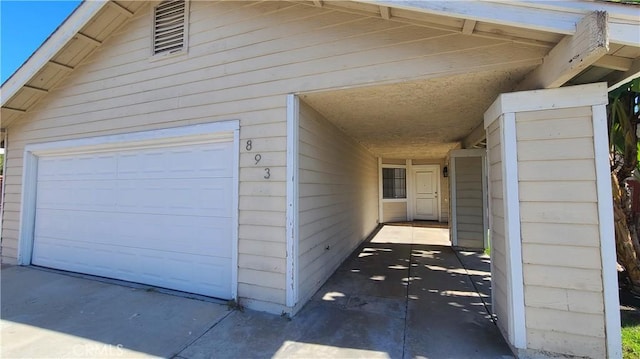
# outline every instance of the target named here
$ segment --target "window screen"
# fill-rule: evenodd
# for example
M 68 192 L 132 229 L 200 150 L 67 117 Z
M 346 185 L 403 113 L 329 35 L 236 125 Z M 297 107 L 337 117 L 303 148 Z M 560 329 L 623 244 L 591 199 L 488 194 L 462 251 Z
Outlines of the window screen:
M 406 169 L 402 168 L 383 168 L 383 199 L 402 199 L 406 198 Z

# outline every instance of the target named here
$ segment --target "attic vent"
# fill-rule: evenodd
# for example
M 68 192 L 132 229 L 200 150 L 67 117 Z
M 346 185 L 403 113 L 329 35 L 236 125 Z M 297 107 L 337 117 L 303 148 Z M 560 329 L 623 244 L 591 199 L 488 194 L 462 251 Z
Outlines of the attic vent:
M 161 2 L 154 10 L 153 45 L 153 54 L 170 53 L 174 53 L 179 52 L 186 48 L 187 18 L 188 9 L 186 0 L 167 0 Z

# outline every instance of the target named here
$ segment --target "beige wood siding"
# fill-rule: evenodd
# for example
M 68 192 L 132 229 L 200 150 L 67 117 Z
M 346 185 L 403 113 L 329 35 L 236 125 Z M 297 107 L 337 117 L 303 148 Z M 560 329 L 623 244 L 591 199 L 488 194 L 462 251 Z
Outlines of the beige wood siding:
M 456 196 L 456 208 L 457 246 L 465 248 L 484 248 L 484 224 L 483 220 L 484 214 L 483 204 L 482 157 L 455 157 L 455 164 Z
M 286 94 L 290 93 L 386 83 L 502 68 L 537 61 L 546 49 L 517 45 L 505 40 L 485 39 L 289 2 L 215 2 L 193 1 L 190 6 L 189 47 L 186 54 L 162 59 L 151 59 L 151 8 L 147 5 L 137 12 L 134 17 L 54 89 L 19 121 L 13 122 L 8 129 L 9 145 L 7 156 L 5 211 L 2 236 L 2 262 L 16 262 L 24 146 L 28 144 L 163 128 L 233 119 L 240 119 L 241 154 L 240 159 L 239 295 L 246 305 L 275 312 L 283 311 L 285 299 Z M 265 181 L 262 169 L 253 165 L 256 152 L 262 155 L 261 166 L 270 166 L 272 177 Z M 253 151 L 245 151 L 246 140 L 253 140 Z M 495 63 L 495 54 L 502 54 L 503 63 Z
M 525 112 L 516 114 L 516 128 L 518 144 L 519 187 L 527 342 L 527 348 L 594 358 L 602 358 L 606 356 L 601 265 L 596 190 L 591 107 Z
M 502 174 L 502 146 L 500 132 L 500 121 L 494 121 L 487 130 L 488 165 L 489 167 L 488 173 L 490 212 L 490 239 L 492 270 L 492 298 L 493 304 L 492 309 L 497 318 L 497 323 L 504 336 L 508 338 L 508 334 L 509 301 L 508 297 L 510 292 L 508 277 L 510 271 L 506 262 L 507 254 L 504 231 L 505 227 Z
M 326 280 L 361 241 L 374 230 L 378 222 L 378 180 L 377 159 L 365 148 L 347 136 L 317 112 L 301 101 L 299 123 L 299 242 L 299 292 L 300 302 L 305 302 Z
M 382 204 L 383 206 L 383 215 L 384 217 L 382 221 L 383 223 L 390 222 L 394 222 L 407 221 L 407 202 L 384 202 L 384 200 Z

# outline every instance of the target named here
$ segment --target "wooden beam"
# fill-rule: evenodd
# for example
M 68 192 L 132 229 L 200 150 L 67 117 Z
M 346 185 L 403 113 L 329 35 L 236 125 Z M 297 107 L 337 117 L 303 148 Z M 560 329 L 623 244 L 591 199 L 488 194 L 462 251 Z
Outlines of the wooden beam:
M 64 64 L 51 60 L 49 60 L 48 63 L 49 65 L 53 65 L 53 66 L 65 71 L 70 71 L 74 70 L 74 67 Z
M 76 35 L 76 38 L 86 42 L 94 46 L 98 47 L 102 45 L 102 42 L 94 38 L 84 34 L 80 32 L 79 31 Z
M 640 77 L 640 58 L 633 60 L 631 64 L 629 69 L 623 73 L 619 73 L 613 74 L 606 78 L 609 87 L 609 91 L 610 91 L 634 79 Z
M 614 70 L 619 71 L 628 71 L 631 67 L 633 59 L 622 57 L 609 55 L 605 55 L 594 63 L 594 66 L 596 66 Z
M 314 5 L 318 7 L 323 7 L 324 3 L 322 0 L 313 0 Z
M 474 29 L 473 36 L 492 39 L 505 40 L 516 43 L 539 47 L 551 48 L 557 44 L 555 43 L 533 39 L 508 35 L 506 34 L 496 33 Z M 415 19 L 400 17 L 390 14 L 391 16 L 390 20 L 398 22 L 427 28 L 461 33 L 461 28 L 458 26 L 445 25 L 432 22 Z M 325 8 L 334 9 L 342 12 L 355 14 L 360 16 L 379 17 L 379 14 L 373 15 L 372 13 L 345 7 L 340 5 L 341 1 L 331 1 L 329 2 L 325 2 L 323 6 Z M 312 2 L 302 3 L 309 6 L 314 6 Z M 395 6 L 389 6 L 391 10 Z
M 22 114 L 26 113 L 26 110 L 14 108 L 6 107 L 2 107 L 3 110 L 8 110 L 6 111 L 12 112 L 18 114 Z
M 114 1 L 109 1 L 108 3 L 111 7 L 119 12 L 123 15 L 129 18 L 133 17 L 134 13 L 120 4 Z
M 469 35 L 473 34 L 473 32 L 475 28 L 477 22 L 474 20 L 466 19 L 464 22 L 462 30 L 462 34 Z
M 486 139 L 486 131 L 484 127 L 484 122 L 482 119 L 479 124 L 462 140 L 462 148 L 467 149 L 472 148 L 481 142 Z
M 27 89 L 44 94 L 47 94 L 49 90 L 41 88 L 28 85 L 24 85 L 23 88 Z
M 575 35 L 565 37 L 543 58 L 543 63 L 531 72 L 515 89 L 517 91 L 559 87 L 604 56 L 609 51 L 608 16 L 606 12 L 596 11 L 586 16 L 577 24 Z
M 389 20 L 391 17 L 391 12 L 389 7 L 384 6 L 380 6 L 380 13 L 382 18 L 386 20 Z
M 637 29 L 637 6 L 622 6 L 604 1 L 441 1 L 407 0 L 403 1 L 381 0 L 354 0 L 360 2 L 430 14 L 465 19 L 469 19 L 499 25 L 503 25 L 567 35 L 575 35 L 576 25 L 589 11 L 603 10 L 611 14 L 612 20 L 609 24 L 610 28 L 610 42 L 636 47 L 640 41 L 640 34 Z

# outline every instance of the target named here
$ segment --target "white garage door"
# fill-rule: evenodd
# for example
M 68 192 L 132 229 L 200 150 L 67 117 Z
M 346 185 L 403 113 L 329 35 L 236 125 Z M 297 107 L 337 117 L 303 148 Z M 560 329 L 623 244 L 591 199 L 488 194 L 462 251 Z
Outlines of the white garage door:
M 36 265 L 119 279 L 227 299 L 232 298 L 233 188 L 234 159 L 232 138 L 212 143 L 155 147 L 151 146 L 66 155 L 38 157 L 36 208 L 32 262 Z

